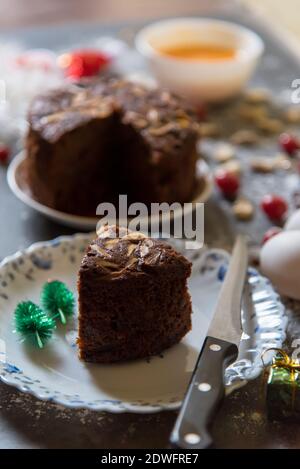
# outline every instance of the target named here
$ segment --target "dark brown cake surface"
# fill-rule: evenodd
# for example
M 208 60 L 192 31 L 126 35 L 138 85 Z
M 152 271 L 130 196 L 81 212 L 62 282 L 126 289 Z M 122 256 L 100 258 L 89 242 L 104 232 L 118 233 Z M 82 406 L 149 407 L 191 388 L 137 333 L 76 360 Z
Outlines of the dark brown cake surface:
M 90 215 L 95 215 L 97 205 L 102 202 L 115 201 L 119 194 L 126 193 L 131 201 L 148 203 L 155 202 L 185 202 L 191 199 L 195 184 L 196 144 L 196 119 L 194 111 L 179 98 L 166 91 L 150 90 L 142 86 L 118 79 L 107 79 L 84 88 L 73 85 L 61 90 L 52 91 L 33 100 L 29 114 L 29 131 L 26 144 L 26 153 L 27 177 L 33 196 L 43 204 L 66 212 Z
M 105 227 L 100 230 L 98 238 L 91 243 L 83 260 L 79 273 L 78 287 L 79 295 L 79 342 L 80 357 L 87 361 L 103 363 L 147 357 L 157 354 L 181 340 L 191 327 L 191 302 L 187 287 L 187 279 L 191 272 L 191 263 L 167 244 L 160 240 L 149 238 L 138 232 L 129 232 L 121 227 L 120 232 L 114 227 Z

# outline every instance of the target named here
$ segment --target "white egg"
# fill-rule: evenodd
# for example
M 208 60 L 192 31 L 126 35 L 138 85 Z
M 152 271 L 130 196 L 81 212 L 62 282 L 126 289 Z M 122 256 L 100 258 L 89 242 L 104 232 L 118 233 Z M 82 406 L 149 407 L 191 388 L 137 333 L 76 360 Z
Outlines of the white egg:
M 288 219 L 285 224 L 284 229 L 287 230 L 299 230 L 300 232 L 300 209 L 299 209 L 292 213 L 292 214 Z
M 275 236 L 265 243 L 261 250 L 260 257 L 260 263 L 262 274 L 269 278 L 279 293 L 285 296 L 295 299 L 300 299 L 300 231 L 284 231 Z

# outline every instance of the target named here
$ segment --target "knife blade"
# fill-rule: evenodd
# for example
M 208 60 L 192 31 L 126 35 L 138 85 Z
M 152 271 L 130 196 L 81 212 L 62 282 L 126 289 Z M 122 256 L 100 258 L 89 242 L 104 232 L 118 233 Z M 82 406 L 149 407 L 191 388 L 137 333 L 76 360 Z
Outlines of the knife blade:
M 212 320 L 189 385 L 180 411 L 171 435 L 170 441 L 173 446 L 184 449 L 202 449 L 210 447 L 213 442 L 209 430 L 209 426 L 216 412 L 224 397 L 225 392 L 224 379 L 224 372 L 226 367 L 235 360 L 238 354 L 238 345 L 242 334 L 241 315 L 241 303 L 246 277 L 248 261 L 248 254 L 246 238 L 239 234 L 235 243 L 229 266 L 224 279 Z

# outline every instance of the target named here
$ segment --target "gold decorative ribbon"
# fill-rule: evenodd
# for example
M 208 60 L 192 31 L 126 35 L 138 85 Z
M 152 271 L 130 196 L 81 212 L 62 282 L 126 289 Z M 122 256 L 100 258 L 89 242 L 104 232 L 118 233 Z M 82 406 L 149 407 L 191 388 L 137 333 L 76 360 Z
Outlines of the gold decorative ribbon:
M 261 356 L 262 362 L 265 368 L 266 365 L 263 359 L 264 355 L 269 352 L 273 351 L 277 352 L 276 356 L 272 358 L 271 368 L 284 369 L 290 373 L 290 377 L 292 385 L 292 400 L 291 402 L 292 410 L 294 410 L 297 385 L 298 374 L 300 371 L 300 361 L 296 360 L 291 357 L 283 350 L 279 348 L 269 348 L 264 351 Z

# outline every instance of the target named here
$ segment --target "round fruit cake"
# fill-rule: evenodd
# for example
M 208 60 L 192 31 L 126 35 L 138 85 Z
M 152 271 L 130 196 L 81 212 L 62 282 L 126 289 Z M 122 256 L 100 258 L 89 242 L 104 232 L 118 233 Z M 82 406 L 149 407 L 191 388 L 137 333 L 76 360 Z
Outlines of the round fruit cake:
M 25 171 L 27 183 L 34 198 L 46 206 L 70 213 L 95 216 L 98 203 L 118 201 L 118 194 L 127 194 L 129 202 L 143 202 L 148 205 L 152 202 L 186 202 L 191 200 L 195 187 L 195 179 L 197 128 L 196 116 L 192 108 L 181 99 L 166 91 L 151 89 L 121 79 L 109 78 L 84 87 L 73 85 L 38 96 L 33 100 L 28 114 L 29 130 L 26 141 Z

